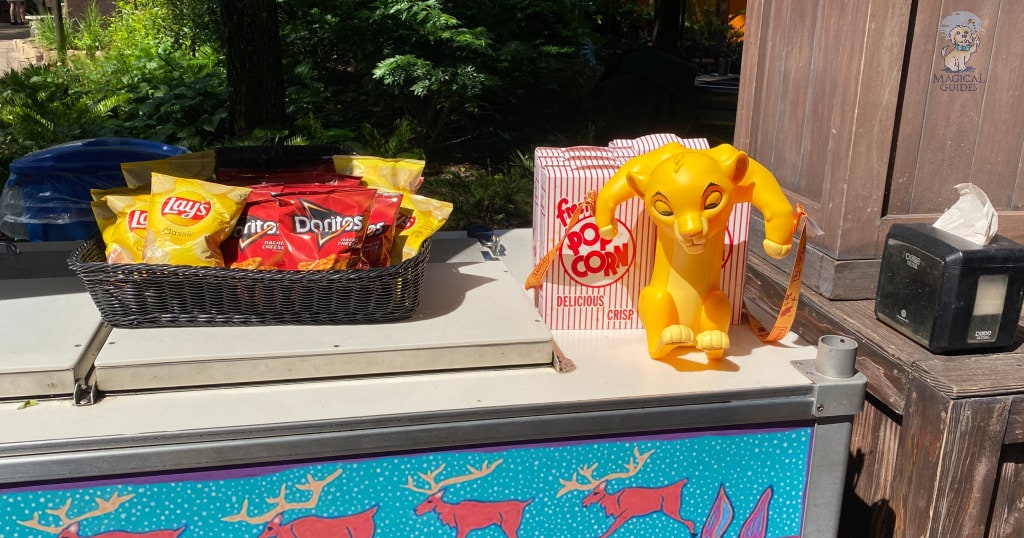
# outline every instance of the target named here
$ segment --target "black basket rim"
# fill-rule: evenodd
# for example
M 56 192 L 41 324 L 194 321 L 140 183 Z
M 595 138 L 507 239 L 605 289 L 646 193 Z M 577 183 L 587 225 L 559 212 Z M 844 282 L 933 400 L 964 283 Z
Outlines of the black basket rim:
M 172 272 L 186 270 L 193 271 L 198 270 L 209 271 L 211 275 L 222 275 L 228 277 L 241 277 L 257 275 L 261 277 L 298 278 L 316 275 L 327 278 L 349 278 L 385 277 L 393 273 L 403 273 L 411 265 L 418 263 L 422 257 L 429 254 L 431 239 L 424 241 L 416 255 L 399 263 L 385 267 L 354 269 L 335 269 L 310 271 L 288 270 L 262 270 L 209 266 L 197 266 L 139 263 L 135 264 L 123 263 L 109 263 L 105 261 L 86 261 L 81 258 L 90 247 L 96 247 L 103 252 L 105 244 L 100 233 L 95 233 L 72 250 L 67 260 L 68 266 L 73 271 L 80 274 L 85 271 L 129 272 L 142 270 Z

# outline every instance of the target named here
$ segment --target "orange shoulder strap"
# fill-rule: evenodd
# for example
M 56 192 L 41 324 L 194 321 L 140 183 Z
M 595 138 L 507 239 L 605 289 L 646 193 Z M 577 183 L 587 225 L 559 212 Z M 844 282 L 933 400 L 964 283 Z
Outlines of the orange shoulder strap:
M 755 334 L 763 342 L 775 342 L 780 340 L 788 334 L 795 319 L 801 290 L 802 271 L 805 257 L 807 225 L 808 220 L 806 212 L 801 205 L 797 204 L 796 211 L 800 232 L 793 266 L 790 278 L 780 311 L 774 324 L 770 330 L 761 325 L 750 313 L 748 307 L 747 316 L 749 323 Z
M 582 212 L 585 207 L 589 208 L 591 215 L 594 211 L 594 205 L 597 195 L 596 191 L 590 190 L 585 196 L 583 202 L 577 204 L 573 212 L 562 236 L 553 248 L 548 251 L 537 263 L 526 280 L 525 287 L 527 290 L 540 287 L 547 272 L 550 266 L 565 240 L 568 231 L 572 229 L 578 221 Z

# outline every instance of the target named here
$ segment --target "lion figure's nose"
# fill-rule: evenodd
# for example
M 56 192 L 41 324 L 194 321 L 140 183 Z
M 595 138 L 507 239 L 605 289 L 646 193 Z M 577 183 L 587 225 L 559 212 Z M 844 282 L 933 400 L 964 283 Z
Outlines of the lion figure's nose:
M 676 224 L 677 230 L 680 236 L 685 237 L 691 237 L 700 236 L 706 233 L 706 227 L 705 220 L 700 215 L 694 214 L 689 214 L 677 219 Z

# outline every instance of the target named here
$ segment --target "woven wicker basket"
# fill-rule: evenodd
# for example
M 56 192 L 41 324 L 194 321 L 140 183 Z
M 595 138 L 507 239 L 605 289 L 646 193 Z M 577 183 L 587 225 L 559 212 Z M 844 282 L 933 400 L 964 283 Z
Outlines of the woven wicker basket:
M 223 268 L 144 264 L 107 264 L 102 239 L 97 235 L 84 242 L 69 256 L 68 265 L 82 280 L 105 321 L 115 327 L 130 328 L 156 327 L 273 325 L 330 325 L 376 323 L 394 321 L 410 317 L 418 306 L 424 271 L 429 256 L 430 242 L 425 242 L 417 256 L 394 266 L 361 270 L 335 271 L 264 271 Z

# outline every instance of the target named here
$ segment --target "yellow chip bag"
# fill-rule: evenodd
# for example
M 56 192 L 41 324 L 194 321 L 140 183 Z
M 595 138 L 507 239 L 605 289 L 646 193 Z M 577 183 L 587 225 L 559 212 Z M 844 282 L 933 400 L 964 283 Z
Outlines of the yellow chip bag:
M 143 187 L 119 187 L 108 189 L 90 189 L 90 193 L 92 201 L 100 201 L 105 197 L 111 195 L 127 195 L 132 196 L 142 194 L 149 194 L 150 190 L 147 183 L 147 185 Z
M 146 237 L 149 206 L 149 194 L 139 194 L 135 195 L 106 195 L 91 204 L 105 244 L 106 259 L 108 263 L 141 263 Z
M 400 212 L 396 228 L 397 232 L 394 238 L 391 253 L 391 263 L 396 264 L 413 257 L 417 254 L 423 242 L 444 225 L 454 206 L 449 202 L 441 201 L 414 194 L 405 194 L 402 199 Z
M 157 160 L 121 163 L 121 169 L 127 185 L 135 187 L 148 187 L 154 172 L 177 177 L 183 177 L 206 180 L 214 178 L 215 158 L 213 149 L 199 152 L 184 154 Z
M 396 190 L 406 193 L 415 193 L 424 180 L 422 175 L 425 165 L 423 160 L 351 155 L 333 155 L 336 172 L 360 177 L 368 187 Z
M 154 171 L 152 178 L 149 215 L 143 261 L 149 263 L 200 266 L 225 266 L 219 244 L 230 235 L 251 189 L 240 187 L 232 187 L 199 180 L 173 177 Z

